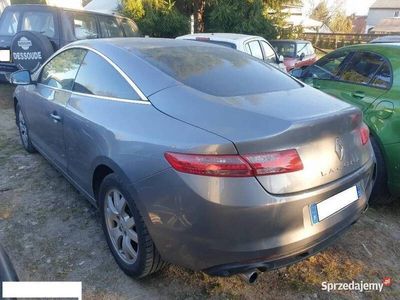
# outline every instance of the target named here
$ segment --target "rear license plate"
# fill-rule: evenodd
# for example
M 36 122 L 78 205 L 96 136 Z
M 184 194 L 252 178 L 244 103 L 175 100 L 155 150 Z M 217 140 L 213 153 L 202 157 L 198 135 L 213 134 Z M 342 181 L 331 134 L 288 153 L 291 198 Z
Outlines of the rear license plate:
M 361 186 L 355 185 L 350 188 L 335 195 L 319 203 L 315 203 L 310 206 L 311 220 L 313 224 L 317 224 L 328 217 L 359 199 L 361 195 Z
M 3 62 L 10 62 L 11 58 L 10 54 L 10 50 L 0 50 L 0 61 Z

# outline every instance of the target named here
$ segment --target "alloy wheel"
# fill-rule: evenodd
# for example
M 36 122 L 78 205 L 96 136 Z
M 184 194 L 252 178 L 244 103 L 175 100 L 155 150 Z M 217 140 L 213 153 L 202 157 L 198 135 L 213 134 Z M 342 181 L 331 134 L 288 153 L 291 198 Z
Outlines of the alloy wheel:
M 104 209 L 105 221 L 108 234 L 112 242 L 112 244 L 119 256 L 125 263 L 132 264 L 136 262 L 139 247 L 138 242 L 138 237 L 136 229 L 136 224 L 132 213 L 125 198 L 119 190 L 113 189 L 106 193 Z

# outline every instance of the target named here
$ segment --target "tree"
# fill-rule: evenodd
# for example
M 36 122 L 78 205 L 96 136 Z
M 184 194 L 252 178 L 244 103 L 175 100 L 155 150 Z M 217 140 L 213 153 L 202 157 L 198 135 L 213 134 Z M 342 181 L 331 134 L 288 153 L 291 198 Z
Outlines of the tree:
M 341 10 L 336 11 L 332 17 L 329 23 L 329 27 L 331 28 L 333 32 L 343 33 L 347 33 L 352 32 L 352 22 L 350 17 L 346 16 L 345 12 L 343 9 L 339 9 Z
M 206 8 L 205 21 L 205 29 L 209 32 L 228 32 L 250 34 L 263 36 L 269 38 L 275 38 L 277 34 L 277 31 L 270 21 L 263 15 L 264 5 L 262 0 L 214 0 L 212 5 L 211 5 Z
M 328 24 L 330 20 L 331 16 L 330 9 L 329 11 L 328 5 L 326 0 L 323 0 L 314 8 L 310 16 L 310 18 L 320 21 L 325 24 Z

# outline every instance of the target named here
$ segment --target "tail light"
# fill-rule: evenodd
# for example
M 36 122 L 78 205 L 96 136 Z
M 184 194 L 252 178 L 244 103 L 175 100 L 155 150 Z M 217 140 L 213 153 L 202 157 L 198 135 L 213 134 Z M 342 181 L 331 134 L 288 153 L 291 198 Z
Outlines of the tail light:
M 364 145 L 368 143 L 369 139 L 370 131 L 369 133 L 369 129 L 364 123 L 360 129 L 360 136 L 362 145 Z
M 187 154 L 168 152 L 165 153 L 165 158 L 175 170 L 185 173 L 208 176 L 225 177 L 246 177 L 268 175 L 298 171 L 303 169 L 303 164 L 296 150 L 286 150 L 277 152 L 241 155 L 209 155 Z

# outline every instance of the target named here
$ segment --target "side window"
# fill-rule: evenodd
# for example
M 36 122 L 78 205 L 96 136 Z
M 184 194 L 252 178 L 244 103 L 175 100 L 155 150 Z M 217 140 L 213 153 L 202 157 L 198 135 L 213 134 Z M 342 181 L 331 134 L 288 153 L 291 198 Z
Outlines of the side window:
M 74 86 L 74 91 L 86 94 L 108 97 L 127 99 L 138 100 L 140 98 L 128 83 L 117 71 L 114 67 L 101 57 L 94 53 L 89 51 L 82 64 L 77 75 Z
M 22 20 L 21 30 L 32 31 L 40 32 L 46 36 L 51 38 L 55 36 L 55 27 L 54 16 L 52 12 L 29 11 L 24 13 Z
M 113 37 L 123 37 L 124 35 L 122 29 L 119 25 L 116 19 L 112 17 L 108 17 L 100 16 L 99 15 L 100 29 L 101 27 L 102 37 L 108 38 Z
M 355 83 L 360 84 L 367 84 L 371 81 L 378 70 L 385 62 L 383 58 L 378 55 L 371 53 L 363 52 L 359 52 L 354 55 L 346 67 L 341 76 L 341 80 Z
M 263 56 L 262 51 L 260 45 L 258 41 L 252 41 L 248 43 L 249 46 L 251 51 L 251 55 L 257 58 L 262 59 L 263 59 Z
M 48 62 L 43 68 L 39 82 L 45 85 L 56 88 L 68 90 L 72 90 L 72 88 L 77 72 L 86 53 L 86 50 L 80 49 L 70 49 L 61 53 Z
M 332 77 L 337 77 L 339 73 L 346 61 L 346 59 L 349 55 L 349 52 L 345 51 L 343 52 L 338 52 L 331 55 L 329 55 L 323 58 L 316 63 L 316 66 Z
M 244 45 L 246 46 L 244 47 L 246 52 L 247 53 L 251 55 L 251 50 L 249 44 L 248 43 Z
M 120 20 L 120 24 L 121 24 L 124 30 L 126 37 L 136 37 L 140 36 L 139 30 L 137 25 L 132 21 L 128 19 L 122 18 L 118 20 Z
M 9 36 L 15 35 L 17 32 L 20 14 L 19 12 L 7 10 L 4 12 L 0 20 L 0 35 Z
M 297 56 L 300 57 L 303 53 L 305 57 L 306 55 L 307 57 L 307 44 L 305 43 L 297 43 Z
M 374 77 L 370 85 L 381 88 L 389 89 L 392 81 L 392 78 L 391 69 L 388 63 L 386 61 L 381 67 Z
M 261 44 L 264 50 L 265 58 L 266 61 L 272 63 L 276 63 L 276 56 L 275 52 L 269 44 L 264 41 L 261 41 Z
M 85 39 L 90 39 L 97 38 L 99 37 L 96 23 L 96 19 L 94 15 L 88 14 L 71 12 L 67 12 L 72 23 L 74 34 L 76 38 L 76 39 L 80 40 Z
M 313 46 L 311 45 L 313 44 L 308 44 L 307 48 L 308 46 L 308 54 L 310 55 L 314 55 L 315 54 L 315 50 Z

